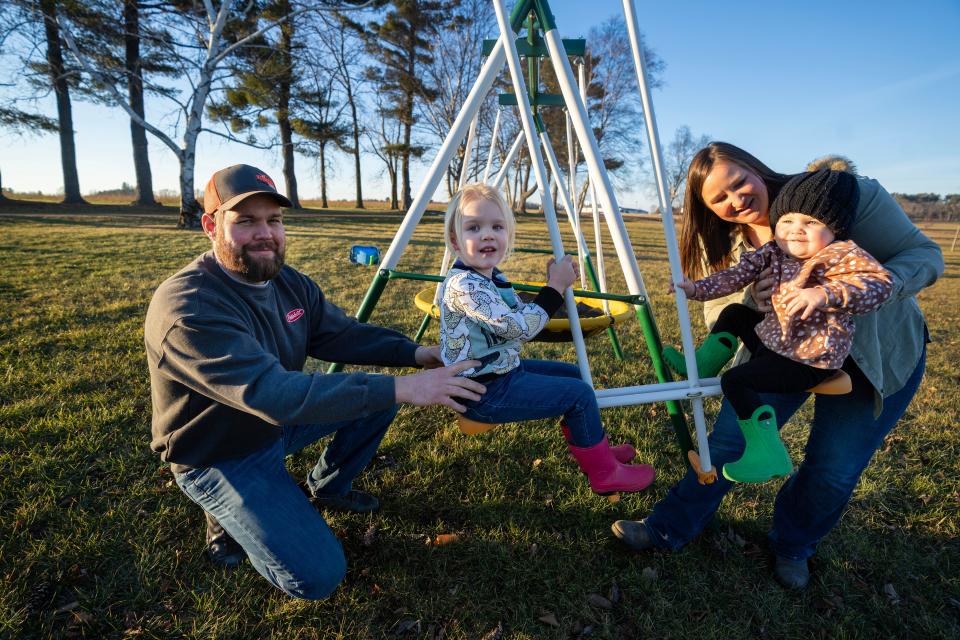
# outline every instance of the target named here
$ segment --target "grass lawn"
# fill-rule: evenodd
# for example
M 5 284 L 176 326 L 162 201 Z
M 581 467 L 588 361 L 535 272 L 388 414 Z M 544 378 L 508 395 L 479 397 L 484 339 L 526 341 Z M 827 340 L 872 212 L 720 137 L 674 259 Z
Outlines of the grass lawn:
M 0 253 L 8 267 L 0 273 L 0 637 L 189 638 L 751 638 L 960 638 L 960 432 L 960 327 L 960 253 L 947 253 L 947 274 L 920 298 L 933 336 L 926 377 L 912 406 L 876 456 L 838 527 L 824 540 L 812 564 L 814 578 L 804 594 L 788 594 L 774 583 L 764 540 L 779 482 L 738 487 L 720 508 L 714 527 L 680 553 L 629 553 L 608 532 L 613 519 L 643 517 L 684 471 L 663 404 L 605 410 L 604 423 L 616 439 L 636 442 L 640 460 L 655 463 L 660 475 L 652 489 L 611 502 L 594 495 L 568 455 L 556 426 L 546 421 L 512 425 L 472 439 L 459 433 L 448 410 L 403 408 L 372 466 L 357 479 L 357 486 L 380 496 L 384 508 L 374 516 L 331 515 L 328 520 L 345 547 L 349 565 L 346 581 L 327 602 L 297 602 L 271 587 L 247 564 L 230 574 L 211 568 L 202 555 L 202 515 L 176 488 L 168 469 L 149 449 L 150 401 L 142 334 L 144 313 L 155 286 L 210 246 L 202 233 L 175 230 L 176 211 L 102 206 L 71 209 L 41 203 L 0 208 Z M 375 244 L 385 251 L 401 219 L 398 214 L 337 212 L 288 215 L 288 262 L 318 280 L 330 298 L 353 313 L 370 281 L 372 270 L 348 263 L 349 244 Z M 660 225 L 632 219 L 627 223 L 665 342 L 678 338 Z M 633 319 L 618 328 L 628 359 L 617 363 L 602 336 L 587 343 L 598 387 L 654 382 L 638 325 Z M 391 283 L 372 320 L 412 335 L 421 319 L 412 302 L 417 283 Z M 439 216 L 425 217 L 399 267 L 435 273 L 442 254 Z M 504 268 L 515 280 L 538 278 L 545 258 L 520 253 Z M 524 215 L 519 223 L 519 246 L 546 246 L 543 219 Z M 810 404 L 784 431 L 793 457 L 801 459 Z M 574 361 L 572 346 L 535 344 L 526 355 Z M 314 463 L 319 446 L 289 459 L 290 471 L 301 478 Z M 928 226 L 926 232 L 948 251 L 954 225 Z M 610 275 L 611 291 L 626 292 L 619 273 Z M 459 534 L 452 543 L 436 544 L 438 534 Z M 617 271 L 612 247 L 606 254 L 608 271 Z M 694 308 L 695 331 L 704 333 L 699 311 Z

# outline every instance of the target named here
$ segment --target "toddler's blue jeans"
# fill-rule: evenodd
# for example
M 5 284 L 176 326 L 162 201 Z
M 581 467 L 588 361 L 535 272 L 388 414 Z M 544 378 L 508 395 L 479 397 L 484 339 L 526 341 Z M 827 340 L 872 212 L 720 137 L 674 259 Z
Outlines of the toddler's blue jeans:
M 473 420 L 489 423 L 516 422 L 545 418 L 563 416 L 571 435 L 571 443 L 579 447 L 593 446 L 603 439 L 604 433 L 595 394 L 592 388 L 581 379 L 579 369 L 574 365 L 563 362 L 522 359 L 519 366 L 505 375 L 483 382 L 487 390 L 478 401 L 463 401 L 467 409 L 463 415 Z
M 341 545 L 323 518 L 286 469 L 285 457 L 331 433 L 335 434 L 306 480 L 313 494 L 345 495 L 350 489 L 352 481 L 371 460 L 396 413 L 396 407 L 357 420 L 309 425 L 284 426 L 282 436 L 272 444 L 246 456 L 175 474 L 176 482 L 186 495 L 214 517 L 228 534 L 241 545 L 256 570 L 275 586 L 294 597 L 314 600 L 328 597 L 345 577 L 346 562 Z

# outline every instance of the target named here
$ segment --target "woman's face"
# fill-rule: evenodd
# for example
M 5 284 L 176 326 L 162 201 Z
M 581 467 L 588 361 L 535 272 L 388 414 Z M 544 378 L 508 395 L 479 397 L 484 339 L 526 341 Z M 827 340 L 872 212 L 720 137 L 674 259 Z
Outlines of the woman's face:
M 725 221 L 738 224 L 769 224 L 769 198 L 766 186 L 762 179 L 751 171 L 731 162 L 717 161 L 704 180 L 701 191 L 701 198 L 708 209 Z

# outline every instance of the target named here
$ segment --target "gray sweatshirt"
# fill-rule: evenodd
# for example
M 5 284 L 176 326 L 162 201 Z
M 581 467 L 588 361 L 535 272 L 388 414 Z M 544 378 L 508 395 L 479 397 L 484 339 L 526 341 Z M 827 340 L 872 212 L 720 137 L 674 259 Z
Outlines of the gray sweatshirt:
M 392 366 L 415 366 L 416 344 L 398 332 L 357 321 L 326 300 L 321 290 L 311 279 L 286 265 L 266 286 L 247 285 L 232 278 L 220 268 L 211 250 L 160 285 L 153 296 L 145 321 L 145 340 L 153 408 L 151 447 L 178 472 L 249 454 L 280 438 L 281 425 L 319 423 L 361 418 L 395 405 L 394 377 L 364 373 L 308 374 L 301 372 L 308 355 L 329 362 Z

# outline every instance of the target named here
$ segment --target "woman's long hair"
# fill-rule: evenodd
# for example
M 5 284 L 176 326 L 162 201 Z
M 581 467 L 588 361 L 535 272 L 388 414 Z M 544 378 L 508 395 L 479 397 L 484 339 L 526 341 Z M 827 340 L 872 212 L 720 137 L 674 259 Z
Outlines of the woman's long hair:
M 768 192 L 768 202 L 772 202 L 781 188 L 790 177 L 772 170 L 751 154 L 740 148 L 728 143 L 715 141 L 698 151 L 691 162 L 687 174 L 683 216 L 679 242 L 682 270 L 687 277 L 694 279 L 705 277 L 704 262 L 710 274 L 730 266 L 733 243 L 732 234 L 740 225 L 722 220 L 708 208 L 702 198 L 702 190 L 705 179 L 718 161 L 732 163 L 759 176 L 765 184 Z

